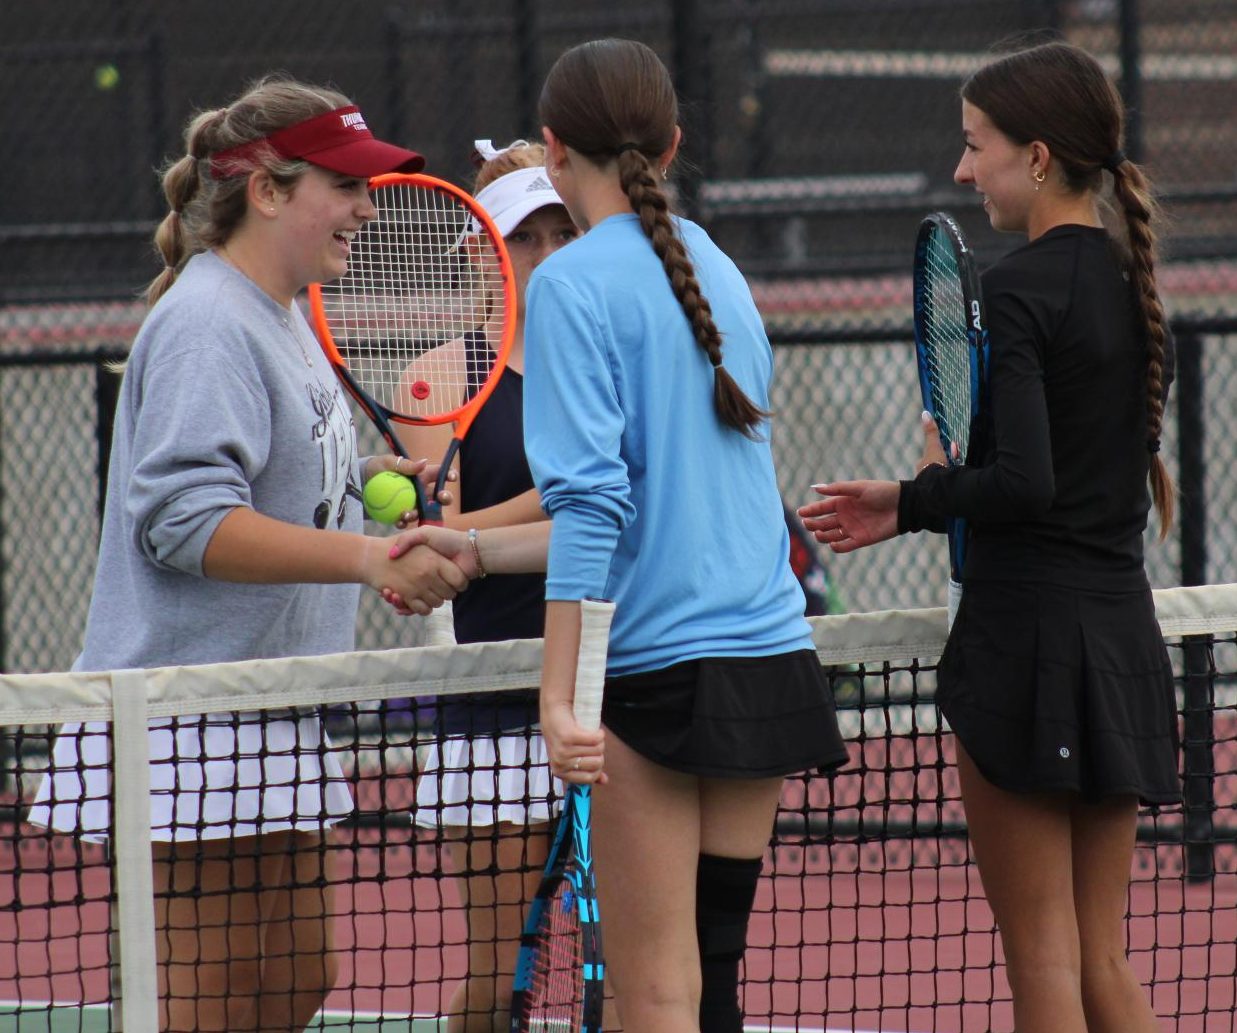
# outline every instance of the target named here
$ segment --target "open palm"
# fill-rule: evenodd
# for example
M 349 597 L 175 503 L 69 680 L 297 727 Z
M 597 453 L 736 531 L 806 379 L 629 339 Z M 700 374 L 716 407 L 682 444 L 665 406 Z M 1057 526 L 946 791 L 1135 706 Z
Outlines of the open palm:
M 899 482 L 866 480 L 841 482 L 813 486 L 823 498 L 798 509 L 798 514 L 817 541 L 828 546 L 834 553 L 845 553 L 895 537 L 897 533 L 897 510 L 900 488 Z

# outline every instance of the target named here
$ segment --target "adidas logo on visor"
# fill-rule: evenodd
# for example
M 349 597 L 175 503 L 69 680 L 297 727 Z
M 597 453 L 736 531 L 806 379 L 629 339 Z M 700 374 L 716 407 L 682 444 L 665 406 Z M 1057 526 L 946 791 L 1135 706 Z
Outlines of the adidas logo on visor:
M 543 176 L 539 176 L 526 187 L 525 192 L 528 193 L 551 190 L 551 185 Z

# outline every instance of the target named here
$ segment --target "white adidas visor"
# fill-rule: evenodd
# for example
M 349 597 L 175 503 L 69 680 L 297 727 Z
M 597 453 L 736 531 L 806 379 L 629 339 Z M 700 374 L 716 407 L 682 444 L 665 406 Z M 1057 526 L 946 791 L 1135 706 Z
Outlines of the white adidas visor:
M 490 216 L 499 232 L 505 238 L 530 214 L 546 206 L 564 204 L 553 186 L 545 167 L 540 166 L 515 170 L 493 181 L 476 194 L 475 200 Z

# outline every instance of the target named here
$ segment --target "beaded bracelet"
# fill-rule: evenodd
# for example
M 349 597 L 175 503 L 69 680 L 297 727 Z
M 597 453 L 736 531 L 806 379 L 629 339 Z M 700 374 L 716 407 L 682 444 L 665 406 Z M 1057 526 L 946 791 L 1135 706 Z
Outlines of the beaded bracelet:
M 470 545 L 477 569 L 477 579 L 483 579 L 488 575 L 482 563 L 478 542 L 478 537 L 479 531 L 475 528 L 470 528 L 467 533 L 468 540 Z

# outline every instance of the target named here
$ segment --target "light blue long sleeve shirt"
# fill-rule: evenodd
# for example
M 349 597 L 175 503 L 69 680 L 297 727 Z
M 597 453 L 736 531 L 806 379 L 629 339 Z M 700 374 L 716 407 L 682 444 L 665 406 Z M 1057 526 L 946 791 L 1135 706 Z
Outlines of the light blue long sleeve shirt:
M 609 655 L 610 674 L 636 673 L 704 656 L 764 656 L 812 647 L 802 593 L 789 565 L 789 543 L 765 425 L 756 441 L 721 423 L 713 404 L 714 373 L 635 214 L 610 217 L 542 263 L 532 277 L 527 293 L 524 420 L 527 454 L 544 509 L 553 518 L 546 599 L 612 598 L 617 604 Z M 767 409 L 773 355 L 748 287 L 737 268 L 697 225 L 676 220 L 723 339 L 723 365 L 756 404 Z

